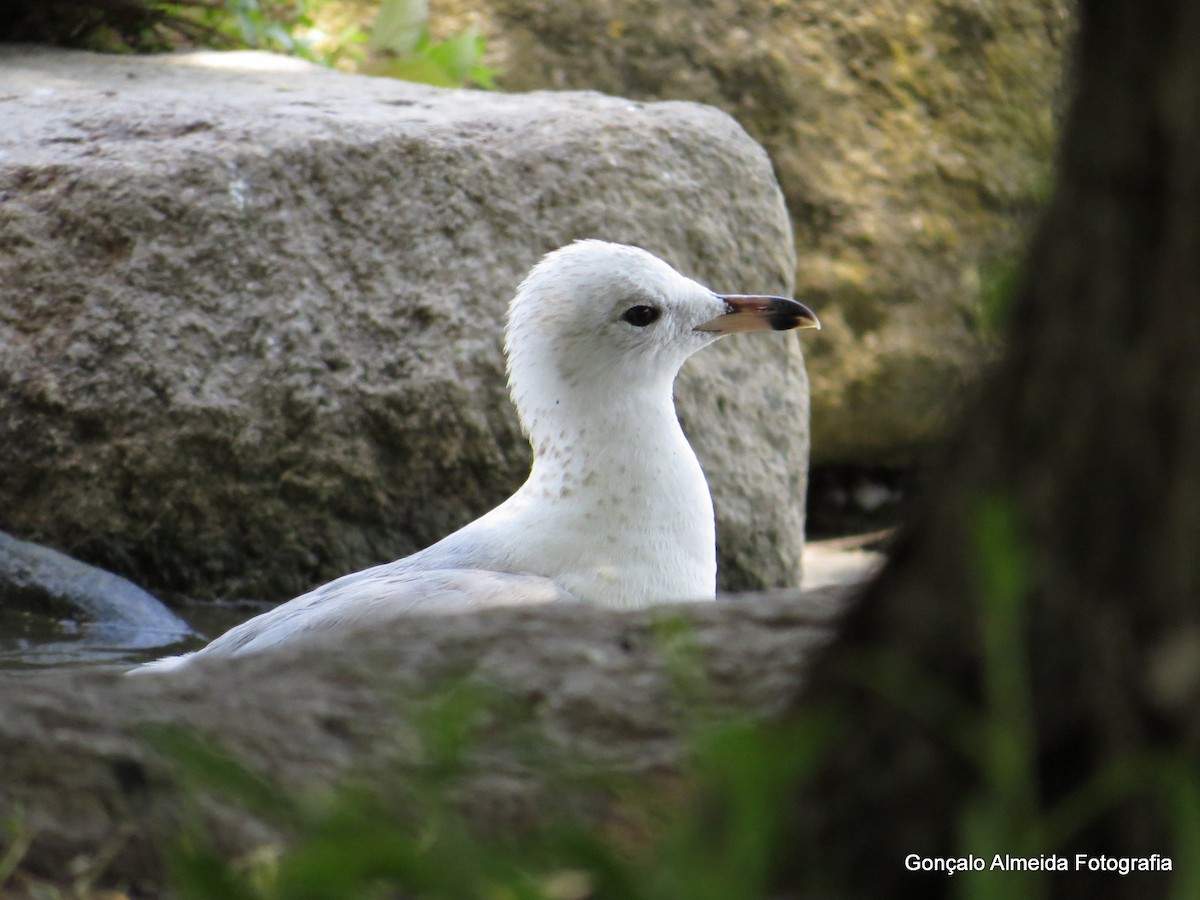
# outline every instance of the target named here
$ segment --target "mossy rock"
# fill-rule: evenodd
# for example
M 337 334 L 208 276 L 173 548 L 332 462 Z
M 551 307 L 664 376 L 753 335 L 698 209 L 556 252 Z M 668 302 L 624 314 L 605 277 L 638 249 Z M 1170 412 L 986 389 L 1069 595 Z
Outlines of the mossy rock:
M 718 0 L 705 4 L 608 0 L 576 5 L 553 0 L 461 0 L 433 5 L 435 34 L 476 26 L 488 36 L 492 64 L 504 89 L 591 88 L 627 97 L 696 100 L 724 108 L 768 149 L 789 206 L 797 250 L 797 293 L 820 311 L 826 330 L 808 345 L 813 389 L 813 463 L 906 465 L 937 438 L 995 343 L 980 312 L 980 272 L 1017 254 L 1048 185 L 1066 42 L 1073 5 L 1065 0 L 918 0 L 897 6 L 872 0 Z

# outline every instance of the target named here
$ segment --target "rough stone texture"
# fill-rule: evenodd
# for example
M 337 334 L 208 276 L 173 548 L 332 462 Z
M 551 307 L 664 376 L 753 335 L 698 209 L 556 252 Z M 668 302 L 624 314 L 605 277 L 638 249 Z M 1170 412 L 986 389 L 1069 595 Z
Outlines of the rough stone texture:
M 1070 0 L 721 0 L 648 4 L 640 0 L 450 0 L 432 5 L 435 35 L 476 25 L 489 37 L 489 56 L 505 89 L 590 88 L 642 99 L 687 99 L 713 104 L 731 113 L 769 151 L 790 207 L 797 249 L 797 295 L 820 311 L 826 328 L 808 347 L 813 383 L 813 463 L 904 465 L 936 438 L 991 350 L 980 312 L 981 280 L 1012 257 L 1048 183 L 1066 32 L 1070 29 Z
M 123 578 L 85 564 L 49 548 L 19 540 L 0 531 L 0 618 L 24 614 L 53 629 L 60 620 L 70 622 L 62 635 L 67 641 L 35 649 L 15 647 L 18 655 L 30 652 L 43 656 L 116 647 L 128 649 L 160 648 L 183 640 L 192 633 L 188 625 L 147 592 Z M 0 627 L 0 661 L 14 641 L 6 627 Z
M 759 597 L 625 613 L 576 605 L 496 610 L 472 615 L 412 618 L 403 639 L 387 634 L 339 635 L 337 646 L 294 647 L 274 653 L 199 664 L 184 672 L 133 677 L 89 670 L 19 677 L 0 674 L 0 821 L 9 821 L 19 807 L 23 832 L 34 838 L 21 863 L 30 872 L 60 878 L 72 858 L 92 859 L 121 834 L 120 852 L 105 871 L 104 882 L 160 878 L 161 857 L 187 809 L 175 773 L 147 743 L 146 725 L 183 725 L 291 792 L 308 794 L 357 774 L 378 782 L 377 791 L 421 758 L 423 739 L 412 718 L 423 697 L 464 683 L 487 686 L 490 697 L 503 698 L 503 715 L 481 722 L 472 751 L 483 773 L 466 781 L 460 796 L 469 822 L 502 833 L 563 809 L 567 796 L 545 793 L 557 760 L 595 771 L 636 775 L 673 772 L 696 716 L 733 712 L 741 718 L 769 717 L 793 703 L 812 652 L 827 643 L 841 598 Z M 279 834 L 250 815 L 232 809 L 229 798 L 214 798 L 201 807 L 225 852 L 238 856 Z M 530 766 L 530 747 L 544 762 Z
M 520 278 L 543 252 L 588 235 L 642 245 L 720 291 L 790 293 L 794 259 L 784 204 L 766 155 L 731 118 L 714 109 L 686 103 L 647 104 L 584 93 L 515 96 L 449 91 L 337 73 L 268 55 L 204 53 L 139 59 L 9 46 L 0 56 L 0 447 L 0 527 L 130 576 L 151 589 L 283 599 L 336 575 L 412 552 L 504 499 L 527 473 L 529 452 L 506 397 L 501 350 L 501 315 Z M 691 362 L 679 382 L 680 412 L 714 488 L 724 588 L 795 585 L 799 580 L 808 439 L 808 386 L 798 337 L 773 335 L 725 342 Z

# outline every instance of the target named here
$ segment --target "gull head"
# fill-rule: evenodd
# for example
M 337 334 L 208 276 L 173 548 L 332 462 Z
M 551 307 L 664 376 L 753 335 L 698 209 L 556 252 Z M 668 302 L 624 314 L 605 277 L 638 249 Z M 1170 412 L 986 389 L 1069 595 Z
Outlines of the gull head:
M 673 380 L 688 356 L 726 334 L 745 331 L 819 327 L 817 317 L 804 305 L 780 296 L 718 295 L 641 248 L 585 239 L 547 254 L 524 279 L 509 307 L 505 342 L 510 388 L 527 432 L 533 415 L 564 405 L 633 402 L 640 398 L 669 398 Z

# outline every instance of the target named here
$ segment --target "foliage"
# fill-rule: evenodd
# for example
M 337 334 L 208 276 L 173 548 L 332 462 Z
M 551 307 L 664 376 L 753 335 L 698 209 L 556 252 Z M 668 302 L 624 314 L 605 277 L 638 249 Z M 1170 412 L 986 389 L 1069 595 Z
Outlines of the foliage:
M 400 895 L 427 898 L 508 898 L 534 900 L 589 896 L 652 900 L 712 900 L 765 896 L 782 852 L 787 820 L 779 800 L 813 763 L 827 742 L 824 728 L 760 728 L 727 724 L 698 742 L 691 761 L 694 797 L 665 813 L 665 821 L 656 823 L 646 810 L 626 809 L 652 850 L 632 853 L 617 838 L 568 821 L 556 822 L 514 839 L 480 838 L 448 798 L 450 782 L 433 760 L 381 793 L 377 785 L 346 787 L 322 801 L 295 803 L 208 746 L 176 732 L 170 753 L 193 783 L 205 783 L 291 830 L 296 839 L 285 849 L 259 850 L 232 864 L 222 859 L 197 832 L 173 853 L 173 869 L 180 894 L 186 898 L 237 898 L 247 900 L 306 900 Z M 447 747 L 457 755 L 464 747 Z
M 298 30 L 313 25 L 312 20 L 308 14 L 308 0 L 224 0 L 223 7 L 210 7 L 205 11 L 210 27 L 229 38 L 231 46 L 243 45 L 248 47 L 274 50 L 311 59 L 312 52 L 307 42 L 298 36 Z
M 481 62 L 487 45 L 483 36 L 471 29 L 441 41 L 431 40 L 427 0 L 383 0 L 368 42 L 372 55 L 362 68 L 364 72 L 439 86 L 454 87 L 472 83 L 488 89 L 494 89 L 494 71 Z
M 755 726 L 706 716 L 694 735 L 682 787 L 653 790 L 611 776 L 599 778 L 563 754 L 548 754 L 531 732 L 514 740 L 508 750 L 523 750 L 523 762 L 544 782 L 564 809 L 578 793 L 597 790 L 618 801 L 621 829 L 595 830 L 564 814 L 559 819 L 502 839 L 481 837 L 454 803 L 455 789 L 482 764 L 474 755 L 485 734 L 494 739 L 496 722 L 519 734 L 529 719 L 511 699 L 473 683 L 461 683 L 409 713 L 416 726 L 418 763 L 347 785 L 324 797 L 295 798 L 271 785 L 227 755 L 182 730 L 160 727 L 149 735 L 199 797 L 211 792 L 236 801 L 249 812 L 273 823 L 290 838 L 286 847 L 260 848 L 231 863 L 221 857 L 198 826 L 171 853 L 176 889 L 188 900 L 306 900 L 392 896 L 534 900 L 605 897 L 633 900 L 724 900 L 767 895 L 784 853 L 788 822 L 786 798 L 820 758 L 832 733 L 828 722 L 815 718 L 790 726 Z
M 978 316 L 980 332 L 987 341 L 994 342 L 1001 340 L 1007 332 L 1010 321 L 1011 299 L 1017 286 L 1017 280 L 1019 273 L 1017 261 L 1014 257 L 1006 256 L 992 259 L 980 266 L 979 312 Z
M 1049 802 L 1040 782 L 1037 727 L 1029 634 L 1039 576 L 1037 553 L 1029 544 L 1016 502 L 1001 492 L 983 492 L 975 498 L 969 534 L 974 585 L 973 596 L 962 598 L 975 609 L 982 695 L 974 700 L 967 685 L 960 689 L 923 671 L 903 649 L 876 650 L 861 659 L 856 678 L 859 686 L 943 740 L 974 774 L 974 787 L 962 802 L 955 828 L 958 846 L 943 848 L 947 856 L 992 858 L 996 853 L 1024 857 L 1067 853 L 1068 845 L 1125 803 L 1146 801 L 1161 814 L 1174 847 L 1173 898 L 1200 896 L 1200 862 L 1193 851 L 1200 837 L 1200 773 L 1188 765 L 1185 751 L 1129 752 L 1089 776 L 1062 797 Z M 1042 871 L 1014 871 L 1001 878 L 959 873 L 953 880 L 951 893 L 967 900 L 998 900 L 1019 893 L 1028 900 L 1053 896 L 1055 874 Z
M 318 63 L 445 87 L 475 85 L 494 90 L 494 71 L 482 63 L 487 42 L 477 31 L 467 30 L 436 42 L 430 34 L 427 0 L 383 0 L 372 26 L 339 18 L 338 0 L 11 0 L 13 8 L 7 19 L 0 19 L 0 40 L 33 41 L 107 52 L 158 52 L 195 46 L 223 49 L 255 48 L 298 56 Z M 338 23 L 331 33 L 325 23 Z
M 37 829 L 29 823 L 26 810 L 19 806 L 8 811 L 6 819 L 0 823 L 0 898 L 7 900 L 96 900 L 119 900 L 120 895 L 96 887 L 97 883 L 103 881 L 107 869 L 126 843 L 126 835 L 119 831 L 100 844 L 91 854 L 76 856 L 57 881 L 47 880 L 23 870 L 21 866 L 24 857 L 37 837 Z
M 13 0 L 12 10 L 0 29 L 0 38 L 15 41 L 34 41 L 106 52 L 160 52 L 186 46 L 202 46 L 218 48 L 255 47 L 308 56 L 306 44 L 297 37 L 297 30 L 312 24 L 307 14 L 307 0 L 44 0 Z

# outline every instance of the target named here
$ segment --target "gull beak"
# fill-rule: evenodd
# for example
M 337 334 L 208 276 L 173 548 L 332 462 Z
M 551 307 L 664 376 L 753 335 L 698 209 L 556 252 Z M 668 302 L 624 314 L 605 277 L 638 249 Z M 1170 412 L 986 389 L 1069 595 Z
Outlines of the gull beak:
M 811 310 L 799 302 L 787 298 L 772 296 L 735 295 L 716 295 L 726 306 L 724 313 L 695 327 L 694 331 L 715 333 L 721 335 L 740 332 L 774 330 L 778 331 L 802 328 L 821 328 L 818 318 Z

